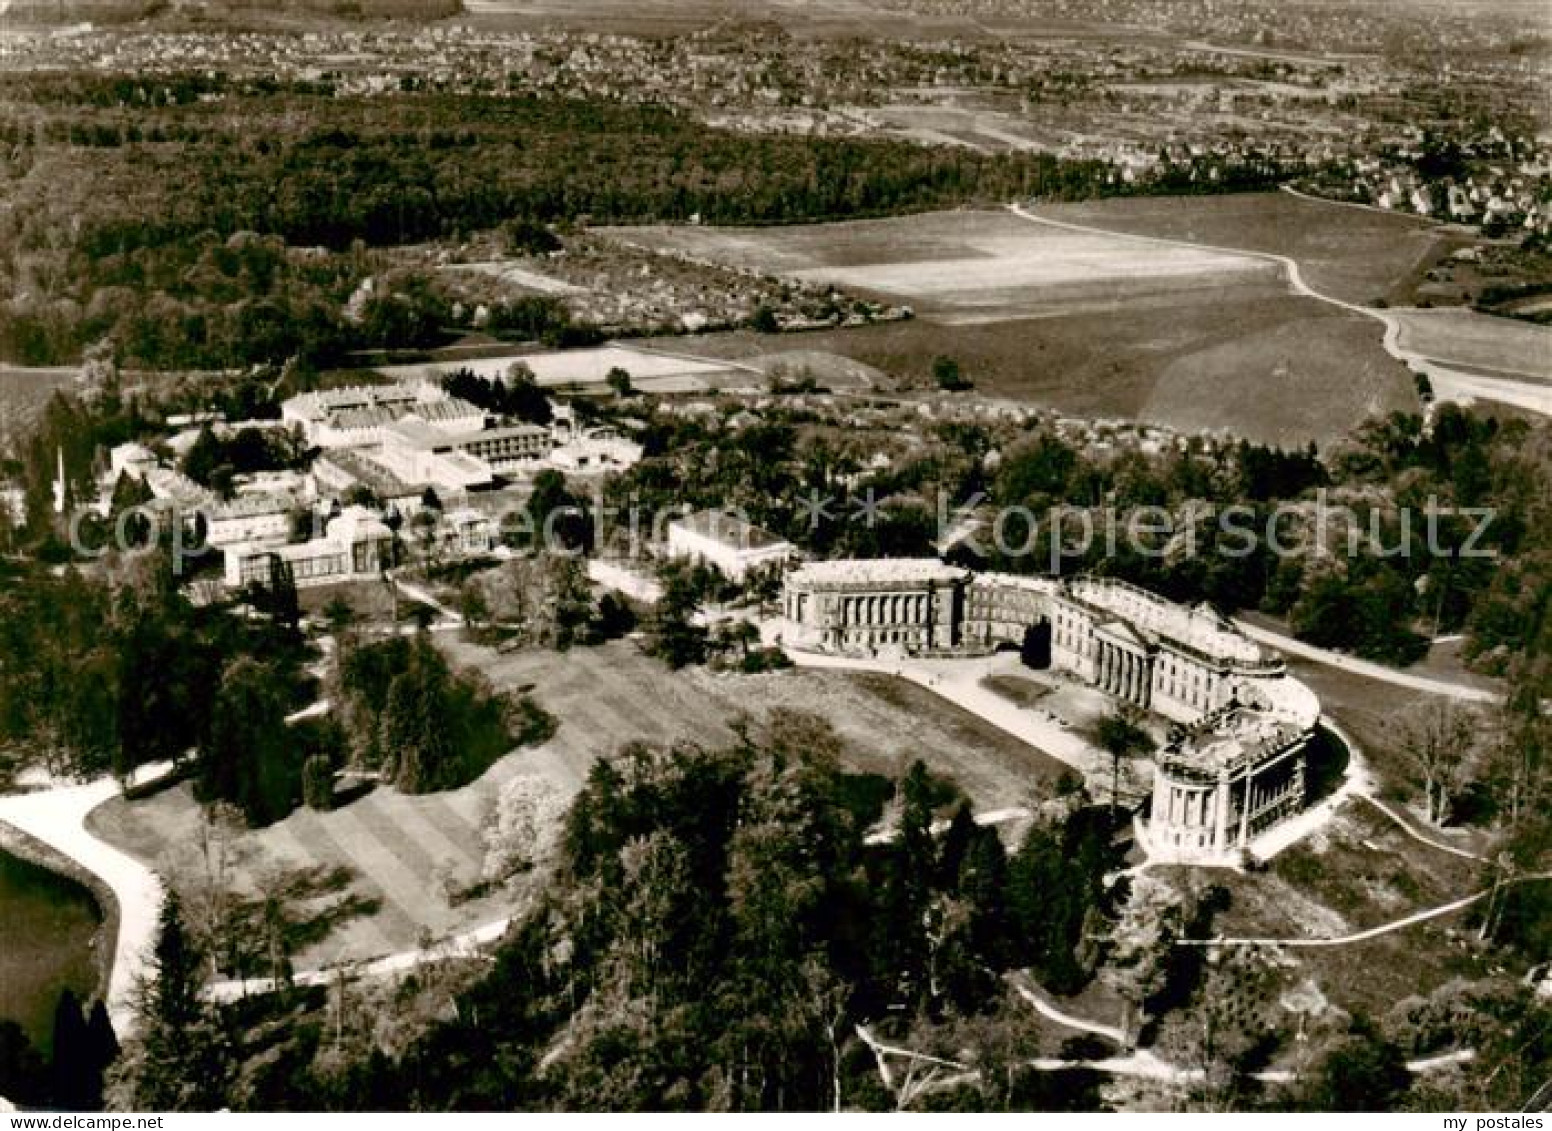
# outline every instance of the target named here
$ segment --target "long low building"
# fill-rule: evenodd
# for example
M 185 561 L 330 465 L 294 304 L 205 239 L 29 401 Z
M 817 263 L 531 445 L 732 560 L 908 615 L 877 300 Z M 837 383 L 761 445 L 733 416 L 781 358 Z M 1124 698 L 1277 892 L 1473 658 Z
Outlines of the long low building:
M 1265 829 L 1304 807 L 1306 751 L 1320 716 L 1320 702 L 1304 684 L 1290 676 L 1282 659 L 1252 641 L 1209 605 L 1183 606 L 1116 578 L 1061 579 L 975 573 L 931 558 L 812 562 L 790 572 L 785 582 L 783 641 L 797 648 L 857 656 L 974 654 L 1012 643 L 1049 657 L 1050 666 L 1094 685 L 1113 698 L 1177 724 L 1170 743 L 1157 760 L 1149 838 L 1155 858 L 1202 863 L 1231 863 Z
M 287 570 L 298 589 L 374 576 L 393 564 L 394 533 L 365 508 L 349 507 L 327 524 L 325 536 L 302 543 L 278 546 L 260 544 L 229 546 L 224 549 L 224 580 L 233 589 L 272 584 L 280 570 Z
M 686 515 L 669 523 L 667 531 L 667 550 L 671 557 L 703 562 L 714 566 L 733 582 L 742 582 L 749 574 L 762 569 L 779 568 L 798 556 L 798 549 L 789 542 L 731 512 L 723 510 L 704 510 Z

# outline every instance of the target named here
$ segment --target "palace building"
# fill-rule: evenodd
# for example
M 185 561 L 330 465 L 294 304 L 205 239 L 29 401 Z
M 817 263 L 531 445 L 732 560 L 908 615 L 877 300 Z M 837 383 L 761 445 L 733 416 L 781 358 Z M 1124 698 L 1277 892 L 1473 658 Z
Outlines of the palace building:
M 787 631 L 783 639 L 800 647 L 851 654 L 875 654 L 881 650 L 932 652 L 956 649 L 961 643 L 963 594 L 968 572 L 932 559 L 859 559 L 808 563 L 788 574 L 784 596 Z
M 1155 858 L 1200 863 L 1231 863 L 1255 835 L 1304 808 L 1306 751 L 1321 713 L 1317 697 L 1288 673 L 1282 659 L 1248 639 L 1233 623 L 1206 604 L 1185 607 L 1116 578 L 1061 579 L 975 573 L 934 559 L 816 561 L 789 573 L 784 594 L 784 643 L 802 649 L 859 656 L 985 654 L 1002 645 L 1016 645 L 1115 698 L 1176 724 L 1171 740 L 1157 760 L 1151 817 L 1143 833 Z

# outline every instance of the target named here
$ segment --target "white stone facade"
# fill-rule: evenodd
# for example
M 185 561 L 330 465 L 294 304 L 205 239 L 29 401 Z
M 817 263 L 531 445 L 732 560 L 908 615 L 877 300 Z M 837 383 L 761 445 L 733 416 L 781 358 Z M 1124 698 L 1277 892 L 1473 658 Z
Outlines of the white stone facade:
M 1231 622 L 1205 604 L 1187 608 L 1117 579 L 1064 580 L 992 574 L 976 575 L 933 559 L 823 562 L 806 565 L 788 575 L 784 596 L 783 640 L 793 646 L 842 654 L 875 655 L 886 648 L 913 654 L 986 651 L 1003 644 L 1024 645 L 1031 631 L 1048 633 L 1050 666 L 1097 686 L 1109 696 L 1177 724 L 1177 733 L 1158 759 L 1148 837 L 1155 858 L 1213 865 L 1234 862 L 1258 832 L 1304 808 L 1306 751 L 1321 715 L 1317 697 L 1288 673 L 1282 659 L 1246 638 Z
M 704 562 L 714 566 L 731 581 L 740 582 L 757 570 L 783 565 L 798 556 L 797 548 L 787 541 L 724 511 L 709 510 L 695 513 L 670 522 L 667 529 L 667 550 L 670 557 Z

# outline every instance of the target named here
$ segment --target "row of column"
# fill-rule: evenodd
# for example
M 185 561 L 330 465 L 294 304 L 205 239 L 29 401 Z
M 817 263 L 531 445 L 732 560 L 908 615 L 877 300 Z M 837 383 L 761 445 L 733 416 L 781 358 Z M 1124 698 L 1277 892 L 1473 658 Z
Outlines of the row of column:
M 841 598 L 841 624 L 848 626 L 895 626 L 903 624 L 922 625 L 929 620 L 928 597 L 924 593 Z
M 1096 660 L 1097 675 L 1096 681 L 1102 690 L 1141 706 L 1147 706 L 1150 699 L 1151 673 L 1144 657 L 1127 649 L 1118 647 L 1100 640 Z
M 1242 844 L 1248 843 L 1251 817 L 1258 817 L 1263 810 L 1284 800 L 1292 793 L 1303 788 L 1302 774 L 1292 774 L 1283 779 L 1280 786 L 1257 788 L 1256 774 L 1254 770 L 1247 772 L 1244 788 L 1244 804 L 1241 814 L 1240 840 Z
M 1212 802 L 1216 792 L 1213 788 L 1189 789 L 1171 785 L 1167 818 L 1169 824 L 1180 827 L 1191 828 L 1207 827 L 1213 806 Z

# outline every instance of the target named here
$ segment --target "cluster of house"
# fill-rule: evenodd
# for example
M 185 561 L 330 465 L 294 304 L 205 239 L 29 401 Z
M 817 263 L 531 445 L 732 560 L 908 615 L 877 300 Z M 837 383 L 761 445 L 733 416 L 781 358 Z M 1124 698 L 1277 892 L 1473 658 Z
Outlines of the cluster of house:
M 490 552 L 499 538 L 494 522 L 476 505 L 479 495 L 548 467 L 576 475 L 622 469 L 641 459 L 641 445 L 608 427 L 583 427 L 565 407 L 558 408 L 553 425 L 503 424 L 429 381 L 335 389 L 298 395 L 284 402 L 278 426 L 296 429 L 318 453 L 308 472 L 271 472 L 241 477 L 231 498 L 221 498 L 162 461 L 158 454 L 140 443 L 122 444 L 109 453 L 108 483 L 125 474 L 146 484 L 157 505 L 175 509 L 189 522 L 201 522 L 205 544 L 223 555 L 225 582 L 233 587 L 270 582 L 283 567 L 298 586 L 318 585 L 376 573 L 392 562 L 393 518 L 414 519 L 431 505 L 426 537 L 442 553 L 452 557 Z
M 1491 127 L 1462 144 L 1462 149 L 1472 160 L 1472 171 L 1457 177 L 1425 177 L 1416 164 L 1423 155 L 1420 135 L 1400 144 L 1394 156 L 1360 156 L 1343 167 L 1341 188 L 1349 198 L 1385 209 L 1455 222 L 1538 232 L 1552 231 L 1552 213 L 1547 200 L 1547 185 L 1552 173 L 1552 151 L 1544 141 L 1509 137 L 1498 127 Z
M 1207 604 L 1186 608 L 1120 580 L 1082 578 L 1073 580 L 976 573 L 932 558 L 808 562 L 787 575 L 783 597 L 783 642 L 790 646 L 847 655 L 968 655 L 1015 643 L 1053 668 L 1093 684 L 1113 699 L 1174 723 L 1171 741 L 1157 757 L 1149 820 L 1138 828 L 1154 858 L 1196 863 L 1234 863 L 1263 832 L 1301 812 L 1306 803 L 1306 757 L 1320 717 L 1320 702 L 1309 688 L 1289 674 L 1281 658 L 1255 644 Z

